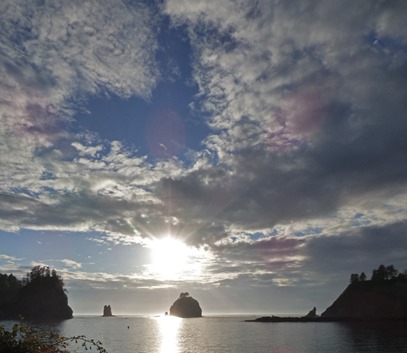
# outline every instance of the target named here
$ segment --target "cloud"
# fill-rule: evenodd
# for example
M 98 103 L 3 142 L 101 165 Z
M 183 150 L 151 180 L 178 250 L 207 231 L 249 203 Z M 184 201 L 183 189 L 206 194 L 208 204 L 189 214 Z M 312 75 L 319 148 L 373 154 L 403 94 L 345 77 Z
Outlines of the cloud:
M 73 260 L 67 259 L 63 259 L 59 261 L 68 267 L 73 268 L 71 269 L 76 269 L 76 270 L 81 268 L 82 266 L 82 264 Z
M 319 1 L 193 2 L 170 0 L 162 6 L 163 14 L 145 5 L 125 2 L 45 3 L 29 9 L 20 2 L 3 2 L 1 10 L 5 34 L 1 44 L 4 54 L 0 60 L 3 79 L 0 85 L 2 95 L 0 145 L 2 168 L 0 172 L 0 225 L 2 229 L 54 229 L 70 231 L 94 231 L 105 233 L 102 241 L 128 244 L 170 232 L 196 246 L 206 244 L 217 257 L 211 270 L 214 282 L 223 283 L 228 275 L 247 280 L 255 277 L 260 283 L 292 284 L 312 278 L 312 260 L 318 257 L 318 248 L 329 253 L 336 239 L 346 249 L 346 241 L 375 238 L 367 229 L 390 227 L 405 221 L 407 141 L 406 104 L 406 28 L 393 23 L 401 23 L 406 4 L 400 1 L 359 2 L 357 9 L 351 1 Z M 194 153 L 192 163 L 186 165 L 181 158 L 152 160 L 118 141 L 102 141 L 93 132 L 70 133 L 69 124 L 88 95 L 108 93 L 123 97 L 138 96 L 148 100 L 160 76 L 154 56 L 158 45 L 155 28 L 161 15 L 170 15 L 173 25 L 186 27 L 193 50 L 193 78 L 200 88 L 194 104 L 207 119 L 211 132 L 203 142 L 203 149 Z M 298 266 L 308 265 L 309 271 L 300 280 Z M 16 18 L 22 25 L 17 30 L 14 25 Z
M 308 241 L 304 251 L 308 259 L 318 259 L 318 263 L 305 261 L 304 267 L 317 271 L 317 267 L 322 267 L 326 273 L 331 275 L 341 273 L 365 272 L 369 276 L 372 270 L 380 264 L 390 265 L 394 263 L 399 270 L 404 270 L 407 265 L 404 255 L 407 245 L 407 241 L 404 236 L 407 225 L 405 221 L 381 227 L 373 226 L 355 230 L 346 234 L 335 234 L 328 237 L 316 237 Z
M 254 4 L 240 4 L 230 1 L 197 5 L 174 0 L 166 3 L 166 11 L 173 17 L 176 24 L 189 23 L 191 36 L 197 50 L 195 69 L 195 79 L 200 83 L 201 93 L 205 98 L 204 105 L 212 112 L 211 125 L 215 128 L 222 129 L 223 144 L 219 147 L 218 143 L 212 148 L 221 148 L 220 152 L 240 150 L 260 144 L 262 148 L 284 147 L 283 141 L 307 142 L 322 128 L 323 121 L 330 119 L 337 104 L 341 103 L 355 110 L 366 109 L 367 115 L 375 110 L 370 108 L 377 90 L 391 99 L 392 95 L 382 92 L 381 87 L 372 83 L 383 79 L 399 91 L 403 89 L 402 83 L 391 74 L 403 69 L 403 64 L 393 66 L 390 61 L 401 54 L 400 49 L 394 46 L 385 53 L 376 50 L 368 35 L 375 33 L 375 37 L 387 36 L 397 38 L 399 33 L 380 32 L 382 18 L 387 15 L 397 17 L 399 3 L 387 8 L 384 3 L 373 6 L 365 1 L 356 9 L 347 12 L 350 3 L 342 2 L 329 3 L 310 1 L 290 4 L 259 1 Z M 229 159 L 230 155 L 226 153 L 224 157 Z M 351 115 L 352 120 L 359 118 Z
M 218 278 L 220 284 L 224 285 L 233 280 L 237 279 L 242 280 L 253 285 L 262 285 L 266 286 L 275 285 L 293 285 L 296 281 L 300 280 L 298 273 L 304 259 L 301 249 L 306 240 L 292 237 L 276 236 L 256 241 L 238 241 L 230 243 L 219 244 L 212 249 L 215 255 L 215 260 L 211 269 L 213 278 Z
M 230 286 L 239 281 L 241 286 L 288 287 L 296 287 L 306 291 L 310 288 L 321 288 L 325 286 L 341 290 L 341 286 L 347 282 L 351 273 L 358 273 L 365 272 L 369 278 L 372 270 L 382 264 L 388 265 L 393 264 L 401 271 L 405 270 L 407 266 L 405 255 L 407 247 L 407 241 L 405 235 L 406 221 L 380 226 L 367 226 L 337 233 L 307 235 L 292 237 L 279 235 L 255 241 L 238 241 L 220 244 L 212 248 L 214 256 L 211 265 L 207 270 L 214 286 Z
M 2 260 L 8 262 L 13 262 L 21 260 L 21 259 L 14 256 L 10 256 L 5 254 L 0 254 L 0 260 Z
M 2 167 L 0 175 L 0 186 L 3 193 L 38 195 L 43 193 L 44 174 L 49 175 L 47 169 L 62 159 L 67 163 L 72 150 L 67 146 L 76 139 L 69 130 L 69 126 L 87 95 L 103 93 L 117 95 L 123 98 L 135 95 L 149 100 L 159 74 L 154 57 L 156 42 L 154 34 L 155 19 L 154 10 L 141 4 L 112 1 L 92 1 L 85 4 L 75 1 L 67 3 L 39 2 L 27 7 L 23 1 L 7 1 L 0 4 L 2 31 L 0 69 L 2 80 L 0 85 L 1 105 L 0 147 Z
M 357 203 L 361 208 L 356 212 L 380 214 L 386 207 L 380 200 L 394 200 L 397 193 L 405 194 L 406 134 L 407 126 L 404 120 L 406 89 L 403 79 L 406 70 L 405 49 L 400 31 L 392 26 L 382 27 L 384 19 L 393 18 L 396 22 L 405 4 L 396 1 L 389 7 L 385 1 L 374 4 L 363 0 L 355 10 L 350 2 L 327 2 L 311 1 L 291 3 L 259 1 L 245 4 L 227 1 L 198 4 L 175 0 L 166 2 L 165 11 L 172 17 L 174 25 L 186 24 L 195 50 L 194 77 L 200 88 L 201 109 L 210 114 L 209 123 L 213 132 L 205 142 L 215 164 L 212 168 L 202 168 L 179 178 L 163 180 L 163 190 L 171 190 L 174 216 L 180 218 L 181 211 L 196 223 L 220 226 L 215 239 L 222 238 L 231 231 L 269 229 L 278 224 L 316 220 L 325 216 L 342 214 Z M 207 240 L 203 224 L 196 237 Z M 395 208 L 405 209 L 400 199 Z M 383 46 L 379 48 L 375 43 L 380 37 Z
M 45 262 L 33 261 L 31 261 L 31 267 L 37 267 L 35 266 L 45 267 L 49 267 Z
M 3 30 L 2 50 L 3 54 L 0 67 L 3 79 L 1 87 L 2 99 L 2 117 L 5 121 L 5 127 L 16 135 L 25 137 L 28 142 L 50 145 L 56 139 L 67 134 L 59 123 L 71 120 L 75 106 L 71 104 L 73 98 L 78 98 L 85 94 L 93 94 L 103 91 L 113 93 L 123 97 L 135 95 L 148 99 L 155 84 L 158 73 L 154 60 L 154 52 L 156 47 L 154 35 L 154 16 L 150 9 L 140 4 L 128 4 L 124 2 L 94 1 L 84 4 L 75 1 L 65 4 L 55 4 L 51 2 L 39 3 L 28 8 L 24 2 L 3 2 L 1 6 Z M 109 16 L 105 15 L 109 7 Z M 15 26 L 18 21 L 21 25 Z
M 50 229 L 86 231 L 93 230 L 109 233 L 113 239 L 132 240 L 127 236 L 133 236 L 135 241 L 140 234 L 147 236 L 166 229 L 166 220 L 160 201 L 153 192 L 154 184 L 165 175 L 172 175 L 176 177 L 182 173 L 177 163 L 172 161 L 157 163 L 152 171 L 151 165 L 146 162 L 144 157 L 136 157 L 132 151 L 127 149 L 118 142 L 115 141 L 102 147 L 97 144 L 88 146 L 77 142 L 67 147 L 69 152 L 55 149 L 43 152 L 42 157 L 45 167 L 39 179 L 28 174 L 24 174 L 24 182 L 31 185 L 27 188 L 21 188 L 20 195 L 12 192 L 17 189 L 15 185 L 11 190 L 0 195 L 1 203 L 0 212 L 3 217 L 1 222 L 3 229 L 17 230 L 21 227 L 32 229 Z M 65 160 L 68 153 L 72 158 Z

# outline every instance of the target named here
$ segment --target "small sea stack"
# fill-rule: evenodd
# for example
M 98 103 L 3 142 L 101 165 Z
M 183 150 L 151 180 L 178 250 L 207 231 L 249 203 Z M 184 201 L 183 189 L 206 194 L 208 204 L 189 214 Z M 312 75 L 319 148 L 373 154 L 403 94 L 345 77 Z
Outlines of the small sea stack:
M 109 317 L 113 316 L 112 313 L 112 311 L 110 305 L 105 305 L 103 311 L 103 317 Z

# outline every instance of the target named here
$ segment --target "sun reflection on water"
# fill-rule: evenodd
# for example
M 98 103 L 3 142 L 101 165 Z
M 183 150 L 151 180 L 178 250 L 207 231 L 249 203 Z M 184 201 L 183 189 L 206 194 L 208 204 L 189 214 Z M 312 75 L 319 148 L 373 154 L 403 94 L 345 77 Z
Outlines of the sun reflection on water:
M 161 336 L 160 353 L 180 353 L 179 346 L 179 330 L 181 326 L 182 321 L 183 320 L 177 317 L 167 316 L 163 316 L 158 319 L 159 328 Z

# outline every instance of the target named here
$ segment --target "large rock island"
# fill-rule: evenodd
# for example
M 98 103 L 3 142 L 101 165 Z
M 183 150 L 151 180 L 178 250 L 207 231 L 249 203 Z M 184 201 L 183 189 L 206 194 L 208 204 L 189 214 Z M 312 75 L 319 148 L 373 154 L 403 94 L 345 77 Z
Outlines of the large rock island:
M 60 276 L 58 276 L 55 270 L 50 271 L 49 267 L 41 266 L 35 266 L 26 276 L 23 280 L 19 280 L 11 274 L 10 275 L 0 274 L 0 319 L 18 319 L 21 315 L 24 319 L 33 320 L 60 320 L 69 319 L 73 317 L 72 309 L 68 306 L 68 299 L 64 289 L 64 284 Z
M 170 308 L 170 315 L 179 317 L 183 318 L 187 318 L 202 317 L 202 310 L 197 300 L 189 296 L 189 292 L 185 292 L 180 294 L 180 296 L 173 304 Z

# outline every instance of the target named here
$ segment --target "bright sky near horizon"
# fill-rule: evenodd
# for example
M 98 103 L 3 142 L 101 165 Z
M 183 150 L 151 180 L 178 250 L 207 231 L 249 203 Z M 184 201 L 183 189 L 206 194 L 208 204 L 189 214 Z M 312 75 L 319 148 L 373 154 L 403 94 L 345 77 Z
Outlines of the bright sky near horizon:
M 0 10 L 0 271 L 21 277 L 35 265 L 42 264 L 55 268 L 65 281 L 73 313 L 102 313 L 103 305 L 110 304 L 114 314 L 127 313 L 140 314 L 165 312 L 181 292 L 188 292 L 201 303 L 204 313 L 303 313 L 315 306 L 321 313 L 345 287 L 352 272 L 370 272 L 381 263 L 407 269 L 407 139 L 407 1 L 391 0 L 199 1 L 172 0 L 140 1 L 134 0 L 44 1 L 2 0 Z

